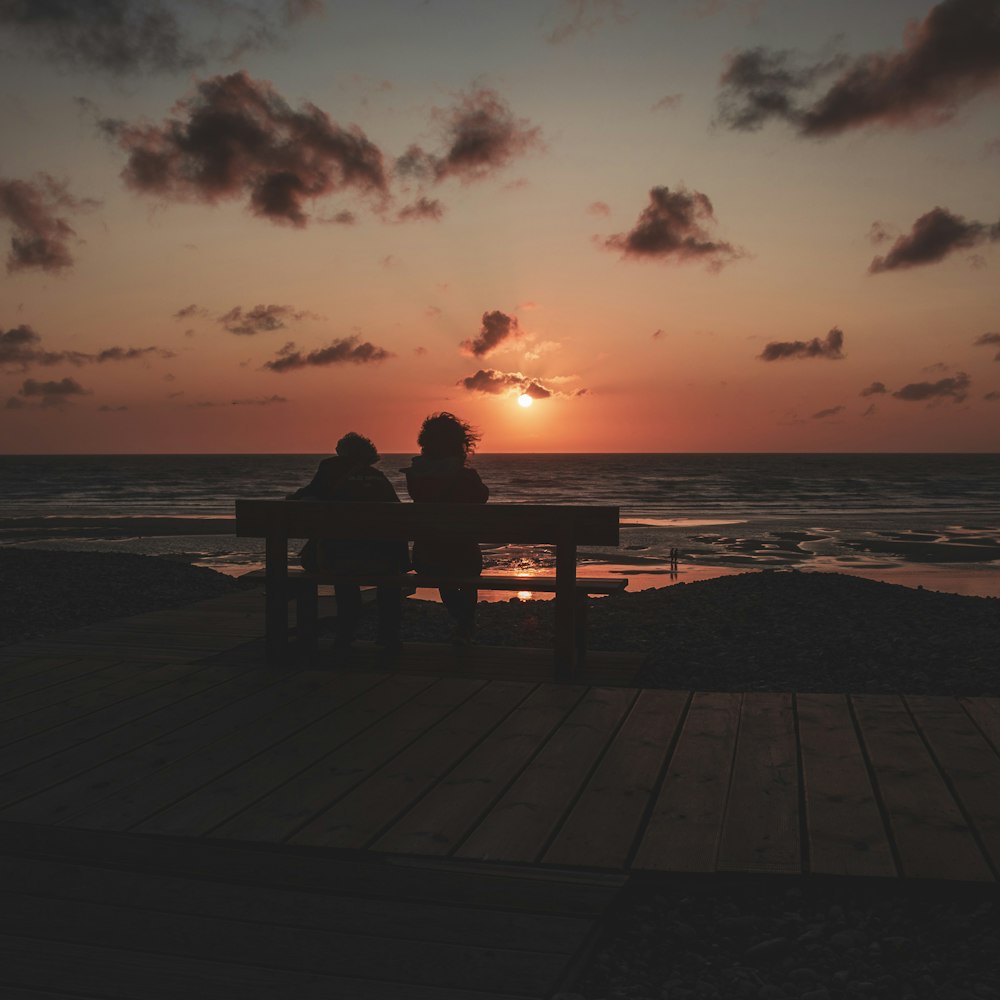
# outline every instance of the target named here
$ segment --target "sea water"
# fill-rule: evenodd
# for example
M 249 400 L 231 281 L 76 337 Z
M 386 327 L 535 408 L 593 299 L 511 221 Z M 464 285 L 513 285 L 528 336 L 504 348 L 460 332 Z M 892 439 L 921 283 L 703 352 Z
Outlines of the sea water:
M 1000 455 L 689 454 L 483 454 L 472 459 L 496 502 L 614 505 L 620 508 L 622 529 L 619 548 L 589 548 L 579 553 L 589 575 L 626 575 L 631 590 L 756 569 L 832 570 L 959 593 L 1000 596 Z M 262 564 L 263 542 L 233 536 L 233 503 L 236 498 L 280 498 L 309 481 L 322 455 L 120 455 L 112 456 L 0 456 L 0 545 L 141 553 L 185 560 L 236 575 Z M 507 546 L 487 550 L 487 568 L 530 575 L 552 570 L 552 552 L 544 548 Z M 379 464 L 404 500 L 406 455 L 385 455 Z M 670 569 L 670 549 L 679 550 L 678 568 Z

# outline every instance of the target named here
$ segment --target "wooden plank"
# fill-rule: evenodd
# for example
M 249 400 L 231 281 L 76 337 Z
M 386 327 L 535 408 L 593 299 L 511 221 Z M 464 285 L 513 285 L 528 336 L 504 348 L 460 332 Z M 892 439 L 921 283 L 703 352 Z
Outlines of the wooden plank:
M 491 991 L 443 991 L 434 987 L 354 979 L 311 972 L 270 969 L 255 963 L 256 956 L 249 956 L 246 963 L 233 963 L 50 940 L 0 934 L 0 984 L 45 989 L 71 988 L 85 996 L 120 1000 L 200 1000 L 270 1000 L 287 997 L 297 1000 L 328 1000 L 332 997 L 349 997 L 353 1000 L 516 1000 L 512 995 Z
M 52 671 L 76 662 L 75 658 L 71 656 L 59 656 L 43 655 L 25 656 L 3 655 L 0 659 L 0 694 L 4 694 L 7 690 L 10 683 L 14 680 Z M 0 654 L 6 654 L 12 647 L 0 648 Z
M 141 907 L 171 913 L 230 918 L 237 913 L 242 921 L 273 923 L 341 933 L 354 933 L 407 940 L 541 951 L 569 956 L 581 945 L 592 924 L 592 916 L 553 915 L 476 906 L 387 898 L 368 898 L 344 891 L 312 891 L 222 882 L 212 878 L 186 877 L 156 872 L 138 872 L 44 858 L 0 856 L 0 881 L 5 891 L 48 897 L 56 907 L 61 899 L 131 906 L 141 901 Z
M 372 845 L 376 851 L 444 856 L 448 854 L 470 831 L 583 695 L 585 689 L 563 685 L 544 684 L 540 686 L 467 756 Z
M 225 681 L 242 671 L 233 665 L 204 668 L 188 665 L 185 669 L 179 670 L 170 683 L 158 683 L 154 688 L 126 700 L 69 721 L 52 729 L 35 734 L 5 748 L 0 759 L 0 771 L 6 772 L 0 779 L 0 802 L 9 802 L 8 790 L 10 781 L 17 785 L 21 779 L 11 776 L 17 769 L 24 768 L 63 751 L 75 751 L 78 746 L 112 731 L 120 729 L 184 699 Z
M 301 829 L 290 841 L 295 844 L 360 849 L 368 844 L 412 803 L 418 799 L 444 774 L 512 711 L 532 690 L 533 685 L 522 682 L 493 681 L 478 691 L 451 714 L 426 731 L 404 750 L 353 790 Z
M 294 836 L 300 829 L 389 760 L 482 687 L 484 680 L 443 678 L 428 686 L 428 679 L 411 678 L 404 678 L 414 685 L 410 698 L 401 704 L 395 703 L 383 716 L 343 743 L 332 733 L 327 745 L 328 751 L 294 777 L 212 832 L 212 836 L 278 842 Z
M 24 686 L 12 684 L 9 696 L 0 705 L 0 721 L 11 720 L 41 707 L 73 700 L 81 694 L 117 681 L 135 671 L 135 664 L 127 658 L 114 656 L 77 660 L 70 666 L 74 674 L 52 677 L 48 674 L 23 678 Z
M 961 705 L 996 751 L 1000 754 L 1000 698 L 990 697 L 966 697 L 958 699 Z
M 156 781 L 161 770 L 240 729 L 272 714 L 276 709 L 302 695 L 322 688 L 307 677 L 297 684 L 277 685 L 268 682 L 262 671 L 254 675 L 240 675 L 228 683 L 214 687 L 181 703 L 171 715 L 163 713 L 156 719 L 159 736 L 147 726 L 135 729 L 123 740 L 121 730 L 81 748 L 84 754 L 74 754 L 70 763 L 76 774 L 2 810 L 5 818 L 24 822 L 51 823 L 71 822 L 73 817 L 98 802 L 144 781 Z M 51 763 L 46 773 L 52 775 Z
M 944 780 L 936 767 L 905 706 L 899 697 L 886 695 L 855 695 L 851 700 L 874 776 L 874 783 L 889 819 L 890 829 L 903 875 L 908 877 L 982 881 L 992 880 L 992 874 Z
M 407 900 L 501 908 L 513 911 L 577 916 L 601 914 L 623 882 L 623 878 L 576 873 L 545 873 L 536 868 L 526 870 L 505 866 L 465 864 L 458 862 L 393 861 L 369 856 L 334 854 L 306 849 L 259 847 L 213 840 L 199 840 L 5 822 L 0 819 L 0 852 L 10 857 L 55 859 L 74 864 L 84 864 L 158 874 L 285 889 L 339 893 L 374 899 Z
M 341 687 L 336 708 L 269 749 L 266 754 L 257 755 L 199 788 L 173 805 L 150 817 L 138 829 L 152 833 L 204 835 L 259 801 L 326 755 L 334 747 L 349 740 L 429 686 L 431 678 L 405 679 L 383 674 L 342 674 L 341 685 L 351 684 L 352 699 L 344 704 L 345 688 Z
M 1000 757 L 955 699 L 948 697 L 906 696 L 906 701 L 915 720 L 937 763 L 992 865 L 994 876 L 1000 871 Z
M 456 852 L 456 857 L 514 861 L 530 864 L 539 858 L 593 767 L 613 737 L 637 695 L 634 689 L 592 688 L 542 748 L 532 762 L 493 807 Z
M 792 698 L 791 694 L 745 693 L 743 698 L 730 792 L 719 847 L 718 869 L 729 871 L 795 874 L 801 872 L 801 849 L 799 831 L 799 778 Z
M 206 784 L 260 754 L 268 753 L 272 747 L 312 723 L 329 716 L 355 695 L 355 685 L 349 674 L 334 673 L 325 675 L 309 674 L 290 677 L 287 684 L 295 690 L 295 696 L 283 701 L 266 714 L 183 757 L 157 772 L 156 780 L 136 782 L 73 816 L 72 825 L 95 829 L 116 830 L 131 829 L 161 810 L 186 797 Z
M 694 693 L 677 743 L 633 863 L 633 868 L 666 871 L 709 872 L 715 869 L 735 750 L 742 698 L 739 693 Z
M 278 924 L 187 914 L 166 914 L 144 908 L 140 899 L 125 907 L 63 899 L 54 907 L 52 900 L 0 891 L 0 932 L 93 946 L 113 941 L 116 948 L 216 962 L 257 964 L 274 970 L 324 974 L 347 980 L 371 980 L 469 990 L 485 987 L 512 994 L 542 994 L 553 988 L 566 956 L 521 950 L 399 939 Z
M 624 723 L 542 860 L 557 865 L 621 869 L 625 867 L 633 844 L 689 698 L 688 692 L 646 690 L 641 692 Z
M 895 877 L 898 873 L 845 694 L 798 694 L 796 698 L 804 792 L 809 868 L 810 872 L 837 875 Z

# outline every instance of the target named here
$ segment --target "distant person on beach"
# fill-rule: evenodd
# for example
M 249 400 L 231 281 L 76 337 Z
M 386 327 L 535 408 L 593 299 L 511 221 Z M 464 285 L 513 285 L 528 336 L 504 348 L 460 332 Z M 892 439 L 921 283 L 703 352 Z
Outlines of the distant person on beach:
M 380 459 L 373 442 L 352 431 L 338 441 L 335 456 L 322 460 L 310 484 L 287 496 L 291 500 L 313 500 L 346 502 L 367 501 L 400 502 L 395 490 L 383 473 L 373 467 Z M 406 572 L 410 566 L 406 542 L 348 539 L 324 540 L 310 539 L 300 553 L 299 558 L 305 570 L 348 574 L 359 573 L 391 574 Z M 337 629 L 334 648 L 342 652 L 347 650 L 353 641 L 362 613 L 361 590 L 357 583 L 335 582 L 334 589 L 337 602 Z M 378 586 L 377 591 L 377 642 L 389 652 L 399 650 L 402 599 L 400 587 Z
M 466 463 L 480 438 L 467 423 L 447 411 L 426 418 L 417 437 L 421 452 L 404 471 L 409 494 L 414 502 L 455 503 L 486 503 L 490 491 L 476 471 Z M 450 538 L 444 533 L 440 538 L 414 541 L 413 564 L 417 572 L 433 575 L 479 576 L 483 568 L 482 554 L 476 541 Z M 442 587 L 439 594 L 455 623 L 452 641 L 463 645 L 471 642 L 474 634 L 478 589 L 470 587 Z

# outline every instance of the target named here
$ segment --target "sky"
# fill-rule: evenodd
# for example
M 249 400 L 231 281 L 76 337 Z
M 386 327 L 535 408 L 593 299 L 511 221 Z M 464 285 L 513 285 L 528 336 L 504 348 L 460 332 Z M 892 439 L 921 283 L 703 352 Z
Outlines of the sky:
M 1000 452 L 1000 0 L 342 0 L 0 0 L 0 453 L 329 453 L 345 431 L 364 433 L 385 453 L 412 453 L 422 419 L 451 410 L 480 430 L 482 452 Z

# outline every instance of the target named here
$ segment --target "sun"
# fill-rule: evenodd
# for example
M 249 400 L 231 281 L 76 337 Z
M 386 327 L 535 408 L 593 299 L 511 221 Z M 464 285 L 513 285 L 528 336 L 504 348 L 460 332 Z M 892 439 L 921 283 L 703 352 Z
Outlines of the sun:
M 526 393 L 519 395 L 517 401 L 520 406 L 526 408 L 532 406 L 533 402 L 533 397 Z

